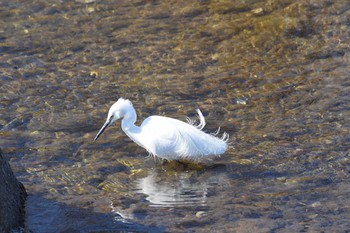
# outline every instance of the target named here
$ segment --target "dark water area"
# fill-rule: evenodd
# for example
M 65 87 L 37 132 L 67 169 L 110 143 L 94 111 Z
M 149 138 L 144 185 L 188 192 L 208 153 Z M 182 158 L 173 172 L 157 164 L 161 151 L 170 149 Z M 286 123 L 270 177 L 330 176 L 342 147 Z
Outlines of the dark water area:
M 130 232 L 346 232 L 350 227 L 350 133 L 350 19 L 350 3 L 344 0 L 334 1 L 325 0 L 291 1 L 282 0 L 190 1 L 112 1 L 87 0 L 65 1 L 18 1 L 0 2 L 0 147 L 10 160 L 12 168 L 29 193 L 27 204 L 27 228 L 35 232 L 115 232 L 119 230 Z M 185 120 L 186 116 L 195 117 L 195 109 L 200 107 L 207 121 L 206 132 L 214 132 L 219 127 L 230 135 L 230 150 L 211 165 L 185 164 L 155 160 L 123 134 L 119 124 L 110 128 L 93 144 L 93 138 L 105 120 L 109 106 L 121 96 L 131 100 L 138 114 L 138 125 L 146 116 L 157 114 Z

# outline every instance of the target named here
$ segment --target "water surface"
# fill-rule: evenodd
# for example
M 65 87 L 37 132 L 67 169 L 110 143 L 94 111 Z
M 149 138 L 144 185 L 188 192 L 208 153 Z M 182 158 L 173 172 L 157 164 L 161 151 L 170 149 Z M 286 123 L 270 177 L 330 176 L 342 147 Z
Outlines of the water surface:
M 268 1 L 258 0 L 216 1 L 77 1 L 35 1 L 0 2 L 0 146 L 9 159 L 17 176 L 24 184 L 29 193 L 27 225 L 33 232 L 112 232 L 116 230 L 168 232 L 255 232 L 344 231 L 349 229 L 350 197 L 349 172 L 350 88 L 349 75 L 350 65 L 349 32 L 350 4 L 346 1 Z M 147 115 L 158 114 L 185 120 L 185 116 L 195 117 L 195 109 L 200 107 L 207 121 L 206 132 L 213 132 L 219 127 L 230 134 L 230 150 L 211 165 L 167 163 L 154 159 L 125 136 L 118 125 L 111 127 L 93 144 L 93 138 L 105 120 L 108 108 L 119 96 L 130 98 L 139 114 L 138 125 Z

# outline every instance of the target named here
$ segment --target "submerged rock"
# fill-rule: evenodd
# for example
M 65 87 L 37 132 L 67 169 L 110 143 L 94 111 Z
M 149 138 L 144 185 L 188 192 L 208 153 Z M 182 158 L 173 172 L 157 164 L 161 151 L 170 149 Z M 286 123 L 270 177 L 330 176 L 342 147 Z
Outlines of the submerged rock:
M 0 149 L 0 232 L 10 232 L 16 229 L 23 228 L 25 221 L 25 202 L 27 194 L 23 185 L 23 184 L 18 181 L 14 175 L 10 166 L 6 159 L 2 156 L 2 152 Z

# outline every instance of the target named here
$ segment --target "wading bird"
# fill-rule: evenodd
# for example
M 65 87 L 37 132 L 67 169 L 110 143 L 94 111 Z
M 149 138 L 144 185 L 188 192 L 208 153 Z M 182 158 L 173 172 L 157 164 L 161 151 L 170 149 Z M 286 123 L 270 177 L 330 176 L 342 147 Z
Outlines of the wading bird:
M 200 122 L 197 126 L 194 121 L 187 117 L 188 123 L 176 119 L 160 116 L 151 116 L 145 119 L 140 126 L 136 126 L 137 114 L 131 102 L 126 99 L 121 98 L 110 107 L 106 121 L 93 140 L 96 141 L 106 128 L 121 118 L 121 127 L 127 136 L 137 144 L 145 149 L 152 155 L 168 160 L 198 160 L 202 158 L 207 158 L 222 154 L 228 149 L 228 134 L 225 132 L 221 138 L 217 137 L 218 132 L 215 134 L 208 134 L 202 131 L 206 123 L 201 111 L 197 109 L 198 115 Z

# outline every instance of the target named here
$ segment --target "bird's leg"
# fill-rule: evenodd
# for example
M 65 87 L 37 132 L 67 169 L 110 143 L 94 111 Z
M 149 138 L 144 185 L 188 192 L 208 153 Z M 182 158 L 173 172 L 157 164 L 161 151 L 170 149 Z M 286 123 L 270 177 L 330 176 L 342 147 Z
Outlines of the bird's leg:
M 176 162 L 184 166 L 187 166 L 189 164 L 180 160 L 175 160 Z

